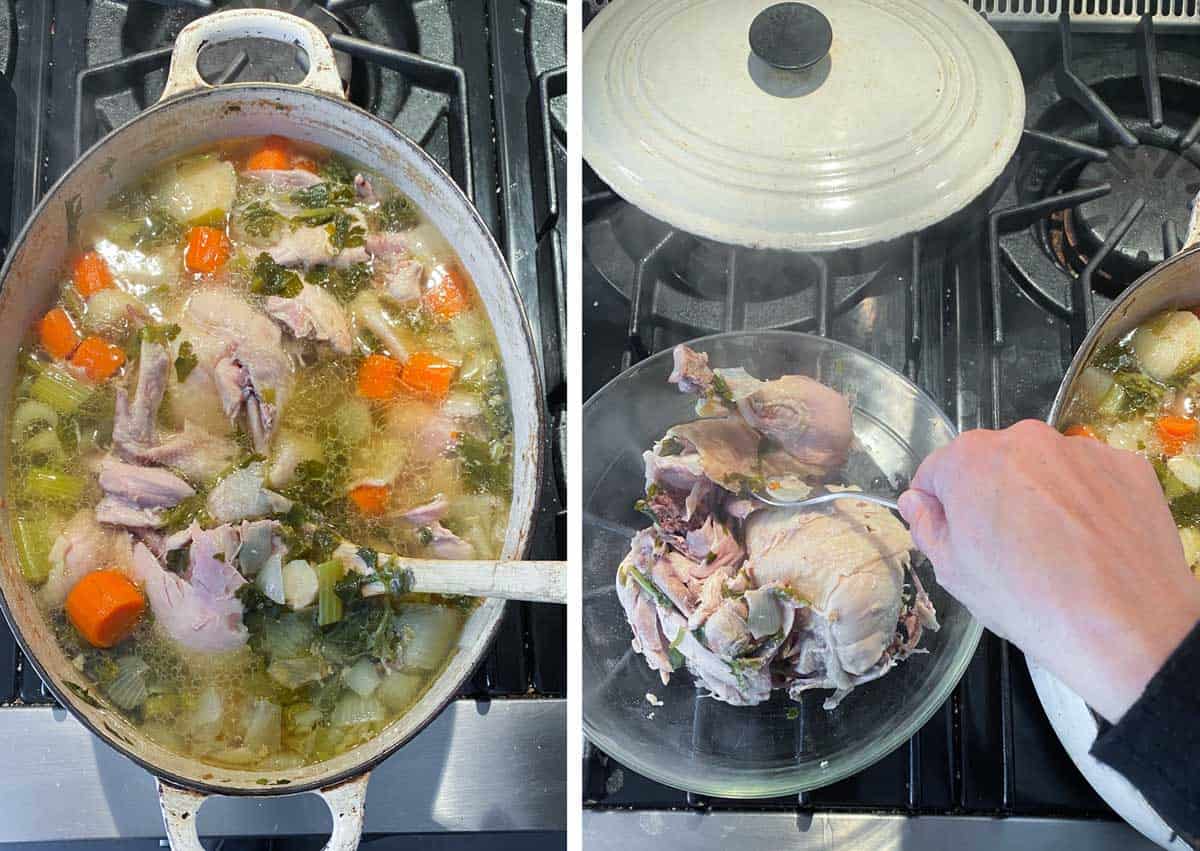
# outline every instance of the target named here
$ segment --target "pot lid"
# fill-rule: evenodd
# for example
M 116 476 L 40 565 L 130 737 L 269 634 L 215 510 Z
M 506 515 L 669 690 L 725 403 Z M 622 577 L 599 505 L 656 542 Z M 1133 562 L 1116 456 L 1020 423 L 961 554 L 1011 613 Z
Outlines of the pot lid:
M 613 0 L 584 31 L 584 156 L 597 173 L 623 198 L 675 226 L 715 240 L 754 247 L 813 251 L 855 247 L 899 237 L 942 221 L 984 192 L 1004 170 L 1020 140 L 1024 117 L 1024 91 L 1015 60 L 996 32 L 962 0 L 810 0 L 808 4 L 752 0 Z

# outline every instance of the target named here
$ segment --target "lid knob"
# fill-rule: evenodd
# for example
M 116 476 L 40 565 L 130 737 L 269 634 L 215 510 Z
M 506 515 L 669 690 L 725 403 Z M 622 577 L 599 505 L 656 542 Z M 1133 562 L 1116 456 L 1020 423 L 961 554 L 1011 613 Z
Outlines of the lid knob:
M 807 4 L 795 2 L 781 2 L 766 8 L 755 17 L 749 31 L 749 41 L 752 52 L 767 64 L 780 69 L 797 70 L 808 68 L 823 59 L 829 52 L 832 42 L 832 29 L 828 19 L 817 9 Z

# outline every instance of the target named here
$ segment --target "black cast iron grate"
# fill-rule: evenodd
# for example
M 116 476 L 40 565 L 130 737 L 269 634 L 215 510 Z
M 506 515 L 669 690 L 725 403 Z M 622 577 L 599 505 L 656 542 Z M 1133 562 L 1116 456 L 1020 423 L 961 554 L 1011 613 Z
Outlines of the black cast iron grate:
M 1049 221 L 1113 196 L 1112 183 L 1075 180 L 1088 164 L 1108 162 L 1114 153 L 1167 138 L 1170 144 L 1154 144 L 1190 158 L 1200 127 L 1193 111 L 1178 130 L 1181 95 L 1200 82 L 1194 49 L 1177 40 L 1160 51 L 1149 17 L 1118 38 L 1071 34 L 1069 18 L 1062 16 L 1057 38 L 1031 45 L 1027 34 L 1005 34 L 1028 79 L 1040 69 L 1022 57 L 1057 54 L 1041 80 L 1052 83 L 1053 93 L 1032 89 L 1030 120 L 1017 156 L 1016 178 L 991 213 L 948 240 L 931 233 L 895 243 L 863 267 L 884 271 L 877 283 L 847 283 L 845 255 L 790 258 L 792 268 L 809 265 L 758 323 L 744 307 L 763 294 L 739 275 L 743 260 L 759 253 L 705 243 L 632 211 L 591 173 L 584 181 L 585 396 L 631 364 L 698 333 L 778 326 L 833 336 L 876 354 L 930 391 L 962 429 L 1003 426 L 1025 416 L 1044 418 L 1067 365 L 1106 297 L 1096 284 L 1102 273 L 1109 293 L 1132 282 L 1116 260 L 1139 217 L 1155 214 L 1161 252 L 1173 254 L 1189 210 L 1160 204 L 1131 180 L 1099 229 L 1102 237 L 1079 253 L 1077 266 L 1055 253 L 1048 237 Z M 920 813 L 1114 817 L 1070 762 L 1045 719 L 1019 651 L 987 632 L 967 672 L 949 700 L 912 740 L 876 765 L 825 789 L 777 800 L 749 802 L 705 798 L 676 791 L 636 775 L 589 744 L 584 759 L 584 804 L 597 808 L 844 809 Z M 679 273 L 687 265 L 671 255 L 678 241 L 684 262 L 698 254 L 724 254 L 716 286 Z M 638 221 L 642 246 L 622 237 L 623 218 Z M 855 314 L 887 315 L 891 320 L 873 325 L 854 321 Z M 1038 265 L 1028 262 L 1032 249 L 1017 254 L 1010 243 L 1040 251 Z
M 522 35 L 502 26 L 489 30 L 492 21 L 477 4 L 452 0 L 394 3 L 377 0 L 264 0 L 256 4 L 312 16 L 329 15 L 326 28 L 344 76 L 349 73 L 349 98 L 418 140 L 460 185 L 510 255 L 533 254 L 540 235 L 534 228 L 500 228 L 514 217 L 512 208 L 527 201 L 529 183 L 501 187 L 496 173 L 531 170 L 529 144 L 498 149 L 492 130 L 512 111 L 508 105 L 493 102 L 492 89 L 529 74 L 524 65 L 504 69 L 494 54 L 524 46 Z M 0 119 L 0 181 L 10 179 L 3 154 L 14 156 L 12 222 L 24 223 L 45 190 L 87 147 L 159 97 L 174 35 L 188 21 L 219 8 L 249 4 L 243 1 L 163 0 L 159 3 L 70 0 L 18 6 L 19 47 L 11 79 L 0 80 L 0 104 L 9 89 L 20 93 L 22 105 L 10 134 Z M 511 604 L 495 644 L 461 694 L 467 697 L 560 696 L 565 693 L 565 616 L 560 606 Z M 53 702 L 33 670 L 25 665 L 7 628 L 0 624 L 0 706 L 13 701 L 36 704 Z M 293 57 L 250 54 L 236 42 L 232 51 L 212 62 L 206 73 L 209 80 L 300 78 Z M 565 518 L 560 515 L 562 483 L 547 475 L 542 506 L 531 540 L 531 557 L 560 558 L 565 547 Z M 563 304 L 560 273 L 540 287 L 535 266 L 530 286 L 521 286 L 521 295 L 530 314 L 556 313 Z M 557 326 L 541 329 L 558 363 L 561 334 Z M 11 236 L 0 216 L 0 242 L 6 249 Z

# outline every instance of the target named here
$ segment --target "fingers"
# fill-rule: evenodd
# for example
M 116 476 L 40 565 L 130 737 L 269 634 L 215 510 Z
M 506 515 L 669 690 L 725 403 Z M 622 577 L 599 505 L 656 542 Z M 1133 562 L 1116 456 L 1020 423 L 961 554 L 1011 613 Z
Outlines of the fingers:
M 917 488 L 910 488 L 899 497 L 899 509 L 902 516 L 909 526 L 914 542 L 918 548 L 929 557 L 936 570 L 946 563 L 949 552 L 948 541 L 949 531 L 943 506 L 936 496 Z

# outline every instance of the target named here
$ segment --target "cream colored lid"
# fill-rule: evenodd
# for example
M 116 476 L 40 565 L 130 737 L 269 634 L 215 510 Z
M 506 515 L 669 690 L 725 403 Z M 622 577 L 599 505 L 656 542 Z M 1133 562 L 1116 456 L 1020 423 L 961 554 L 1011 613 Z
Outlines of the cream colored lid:
M 973 201 L 998 177 L 1018 147 L 1024 119 L 1024 89 L 1015 61 L 998 35 L 962 0 L 810 0 L 808 9 L 777 9 L 756 28 L 756 49 L 783 65 L 798 36 L 821 42 L 811 23 L 824 15 L 833 34 L 827 54 L 802 71 L 772 67 L 751 49 L 750 27 L 774 0 L 613 0 L 583 32 L 583 152 L 590 165 L 618 194 L 652 215 L 689 232 L 723 242 L 776 249 L 821 250 L 855 247 L 899 237 L 939 222 Z M 785 25 L 794 13 L 803 32 L 787 34 Z

